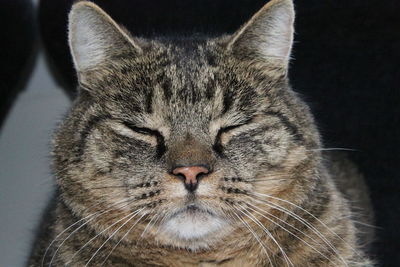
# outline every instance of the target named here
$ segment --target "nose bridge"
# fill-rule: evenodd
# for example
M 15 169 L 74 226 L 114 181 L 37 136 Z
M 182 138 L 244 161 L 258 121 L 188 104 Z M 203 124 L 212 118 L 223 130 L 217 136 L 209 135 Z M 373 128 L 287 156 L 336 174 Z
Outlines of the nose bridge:
M 213 162 L 213 155 L 210 146 L 203 141 L 203 142 L 190 133 L 186 133 L 182 138 L 176 138 L 170 146 L 168 157 L 168 161 L 170 168 L 174 168 L 184 166 L 207 166 L 208 168 L 212 168 Z

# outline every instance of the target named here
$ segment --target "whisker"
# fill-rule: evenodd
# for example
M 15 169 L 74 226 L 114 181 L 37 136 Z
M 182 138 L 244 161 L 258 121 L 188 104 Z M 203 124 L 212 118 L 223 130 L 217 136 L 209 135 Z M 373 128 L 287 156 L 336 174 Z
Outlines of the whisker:
M 320 149 L 316 149 L 304 150 L 307 151 L 350 151 L 354 152 L 359 150 L 356 149 L 344 148 L 318 148 Z
M 155 218 L 159 218 L 159 215 L 157 214 L 155 214 L 151 219 L 148 224 L 147 224 L 145 228 L 140 236 L 140 238 L 143 238 L 144 235 L 147 230 L 151 225 L 152 227 L 152 223 Z M 153 226 L 156 222 L 156 219 L 153 224 Z
M 352 219 L 352 221 L 356 224 L 357 224 L 371 228 L 376 229 L 383 229 L 383 227 L 381 227 L 377 226 L 362 222 Z
M 163 214 L 161 215 L 161 214 L 159 215 L 161 219 L 159 222 L 159 225 L 162 225 L 167 217 L 167 214 Z M 161 228 L 162 227 L 158 227 L 155 233 L 155 235 L 158 234 Z
M 79 223 L 97 214 L 102 212 L 103 211 L 98 211 L 96 212 L 91 214 L 77 221 L 69 226 L 60 233 L 54 238 L 46 249 L 44 254 L 42 258 L 41 265 L 42 267 L 44 266 L 44 262 L 47 254 L 52 245 L 54 244 L 57 239 L 74 226 Z M 99 202 L 101 203 L 98 203 L 89 207 L 88 209 L 93 208 L 102 204 L 103 204 L 103 202 Z M 116 205 L 124 201 L 120 201 L 120 202 L 114 204 Z
M 343 261 L 344 261 L 339 253 L 329 240 L 327 240 L 323 234 L 310 223 L 304 219 L 293 212 L 275 203 L 265 200 L 261 200 L 263 201 L 257 200 L 260 201 L 260 202 L 280 211 L 281 211 L 291 216 L 297 220 L 302 223 L 310 229 L 320 238 L 324 241 L 324 243 L 328 245 L 339 258 Z
M 267 249 L 264 244 L 260 238 L 251 227 L 242 217 L 232 210 L 233 215 L 234 215 L 241 221 L 254 237 L 261 246 L 263 250 L 267 256 L 268 259 L 272 267 L 274 266 L 270 257 L 267 251 Z M 231 205 L 228 205 L 232 208 L 239 211 L 240 210 Z
M 332 260 L 318 250 L 313 246 L 309 244 L 309 243 L 292 232 L 270 218 L 250 207 L 248 208 L 250 209 L 258 214 L 271 222 L 298 239 L 314 250 L 316 252 L 326 259 L 330 261 L 332 261 Z M 267 211 L 265 211 L 255 205 L 254 205 L 250 203 L 246 203 L 247 205 L 251 205 L 252 206 L 260 211 L 267 213 L 270 216 L 278 220 L 299 232 L 308 238 L 308 239 L 313 240 L 310 236 L 306 234 L 302 231 L 296 228 L 295 226 L 291 225 L 280 218 L 272 214 Z
M 67 265 L 71 263 L 74 257 L 78 254 L 88 245 L 99 236 L 106 231 L 111 228 L 115 225 L 128 217 L 132 215 L 132 213 L 129 213 L 129 214 L 118 220 L 103 230 L 94 237 L 92 238 L 83 245 L 78 251 L 73 254 L 71 258 L 65 265 Z
M 55 237 L 46 249 L 44 254 L 42 258 L 41 266 L 43 267 L 44 266 L 44 262 L 47 254 L 52 245 L 54 244 L 57 239 L 74 226 L 79 223 L 86 220 L 87 219 L 94 216 L 102 211 L 98 211 L 83 218 L 72 224 Z M 51 261 L 49 265 L 50 267 L 51 265 Z M 55 253 L 56 255 L 57 251 L 57 249 Z M 82 226 L 85 225 L 84 223 Z
M 312 218 L 316 220 L 327 229 L 330 233 L 334 235 L 342 241 L 358 255 L 358 252 L 349 244 L 341 237 L 336 233 L 332 230 L 324 223 L 319 219 L 313 215 L 313 214 L 301 207 L 289 201 L 268 195 L 255 192 L 257 193 L 254 194 L 257 194 L 284 202 L 297 208 L 311 216 Z
M 332 244 L 323 234 L 310 223 L 304 219 L 293 212 L 275 203 L 265 200 L 261 199 L 258 199 L 258 201 L 278 210 L 282 211 L 296 219 L 302 223 L 314 232 L 317 236 L 323 240 L 325 244 L 327 244 L 346 266 L 348 266 L 346 262 L 335 247 Z M 322 222 L 313 215 L 307 211 L 306 211 L 302 208 L 286 200 L 281 199 L 258 193 L 254 193 L 261 195 L 270 197 L 274 199 L 280 200 L 284 202 L 295 206 L 299 208 L 312 216 L 321 223 Z M 335 233 L 333 232 L 335 235 L 345 242 L 344 240 Z M 325 225 L 324 223 L 325 227 L 328 227 Z
M 52 264 L 59 250 L 68 239 L 74 234 L 88 223 L 98 217 L 112 210 L 119 204 L 121 204 L 125 202 L 129 202 L 119 208 L 122 208 L 130 204 L 129 201 L 133 201 L 135 199 L 133 198 L 129 199 L 125 199 L 116 203 L 112 204 L 110 208 L 105 211 L 99 211 L 84 218 L 71 225 L 65 229 L 59 234 L 55 237 L 55 238 L 50 244 L 46 250 L 44 255 L 42 259 L 42 266 L 44 266 L 45 257 L 48 251 L 54 242 L 62 235 L 70 229 L 79 222 L 84 221 L 89 218 L 86 222 L 78 227 L 67 236 L 58 246 L 52 257 L 48 266 L 50 267 Z M 98 205 L 94 205 L 95 207 L 103 203 L 98 203 Z
M 146 214 L 145 212 L 141 217 L 137 220 L 136 221 L 128 230 L 124 235 L 116 244 L 112 249 L 111 251 L 104 260 L 101 265 L 101 266 L 105 266 L 103 265 L 105 264 L 107 260 L 113 252 L 118 246 L 122 241 L 124 239 L 125 239 L 132 230 Z
M 131 212 L 131 217 L 128 218 L 126 222 L 125 222 L 114 231 L 101 245 L 95 252 L 88 261 L 85 266 L 85 267 L 89 265 L 89 264 L 97 254 L 111 238 L 123 227 L 132 219 L 145 208 L 142 208 L 138 210 L 134 212 L 133 211 L 133 215 Z
M 243 214 L 250 219 L 260 227 L 273 241 L 277 246 L 281 252 L 288 266 L 294 266 L 290 259 L 289 258 L 286 253 L 277 241 L 264 225 L 255 217 L 250 213 L 248 211 L 246 208 L 239 204 L 237 205 L 242 208 L 245 211 L 238 210 Z

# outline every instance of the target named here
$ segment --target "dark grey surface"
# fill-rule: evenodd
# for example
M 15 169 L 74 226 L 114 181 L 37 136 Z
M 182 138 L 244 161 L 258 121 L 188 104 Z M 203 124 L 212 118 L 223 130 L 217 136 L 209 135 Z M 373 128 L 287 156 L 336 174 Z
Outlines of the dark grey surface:
M 34 70 L 26 88 L 19 96 L 4 123 L 0 136 L 0 266 L 10 266 L 15 267 L 24 266 L 30 248 L 30 244 L 38 225 L 41 213 L 45 206 L 52 190 L 53 179 L 50 170 L 49 151 L 52 132 L 69 106 L 69 101 L 60 88 L 56 85 L 45 64 L 43 54 L 39 53 Z

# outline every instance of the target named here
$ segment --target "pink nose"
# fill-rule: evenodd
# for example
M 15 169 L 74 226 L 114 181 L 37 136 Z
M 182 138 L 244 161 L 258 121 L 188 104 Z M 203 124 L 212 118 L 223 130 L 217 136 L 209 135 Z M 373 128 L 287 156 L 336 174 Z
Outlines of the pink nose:
M 171 172 L 175 175 L 179 176 L 183 176 L 186 188 L 190 191 L 194 191 L 197 188 L 198 180 L 202 174 L 203 175 L 210 173 L 208 168 L 201 166 L 190 166 L 188 167 L 180 167 L 176 168 Z

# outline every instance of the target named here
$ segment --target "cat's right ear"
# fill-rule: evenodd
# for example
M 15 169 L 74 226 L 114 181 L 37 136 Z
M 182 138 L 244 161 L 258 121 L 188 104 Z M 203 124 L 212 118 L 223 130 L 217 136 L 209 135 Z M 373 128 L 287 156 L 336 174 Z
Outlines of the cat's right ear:
M 82 1 L 73 5 L 69 15 L 69 44 L 74 64 L 79 76 L 83 73 L 94 69 L 108 62 L 114 55 L 126 52 L 141 53 L 142 50 L 127 33 L 123 31 L 113 19 L 100 8 L 96 5 L 90 2 Z

